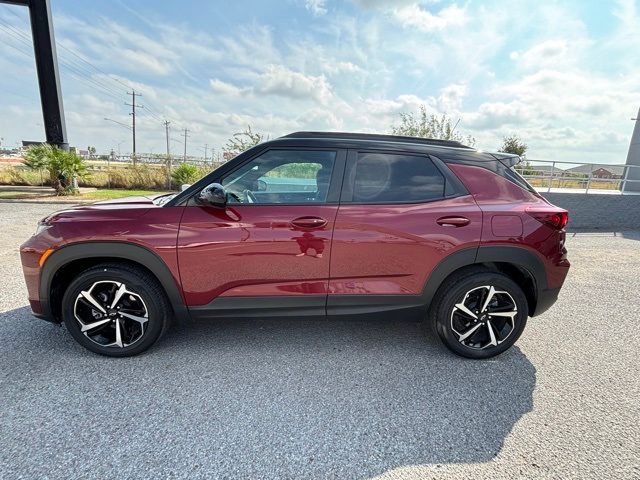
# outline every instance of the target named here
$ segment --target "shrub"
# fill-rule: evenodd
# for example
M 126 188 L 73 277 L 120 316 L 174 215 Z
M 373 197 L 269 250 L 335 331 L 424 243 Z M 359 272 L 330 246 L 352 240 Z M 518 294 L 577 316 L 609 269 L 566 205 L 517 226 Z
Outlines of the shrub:
M 183 184 L 191 184 L 198 180 L 202 175 L 201 169 L 194 165 L 186 163 L 183 163 L 173 170 L 171 174 L 172 179 L 175 185 L 179 187 Z
M 63 150 L 57 147 L 44 144 L 30 147 L 27 151 L 26 155 L 25 166 L 29 169 L 41 172 L 45 170 L 48 172 L 50 180 L 58 195 L 63 195 L 76 193 L 73 185 L 72 178 L 82 179 L 88 177 L 89 173 L 83 159 L 72 152 Z

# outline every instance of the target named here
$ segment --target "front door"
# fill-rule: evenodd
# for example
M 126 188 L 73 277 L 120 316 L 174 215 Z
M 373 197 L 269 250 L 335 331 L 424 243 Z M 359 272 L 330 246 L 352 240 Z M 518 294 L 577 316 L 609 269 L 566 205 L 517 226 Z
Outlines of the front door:
M 266 151 L 216 180 L 224 185 L 228 193 L 228 203 L 226 208 L 193 205 L 186 207 L 181 223 L 178 241 L 178 257 L 181 279 L 187 304 L 196 317 L 231 315 L 264 315 L 270 309 L 298 314 L 324 314 L 328 287 L 331 238 L 338 206 L 339 189 L 343 174 L 345 153 L 334 150 L 276 149 Z

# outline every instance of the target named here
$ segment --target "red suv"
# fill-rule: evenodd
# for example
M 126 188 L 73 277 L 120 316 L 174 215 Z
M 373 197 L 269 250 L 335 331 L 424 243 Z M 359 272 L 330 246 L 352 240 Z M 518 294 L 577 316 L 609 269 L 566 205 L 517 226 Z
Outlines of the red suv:
M 103 355 L 126 356 L 142 353 L 158 340 L 173 318 L 211 319 L 221 317 L 246 317 L 359 314 L 418 310 L 449 349 L 470 358 L 490 358 L 508 349 L 521 335 L 528 317 L 542 313 L 554 303 L 569 269 L 565 246 L 566 211 L 549 204 L 512 169 L 520 157 L 481 152 L 456 142 L 381 135 L 299 132 L 261 144 L 233 159 L 180 193 L 149 198 L 136 197 L 79 206 L 53 214 L 40 222 L 36 234 L 21 246 L 21 257 L 33 314 L 55 323 L 64 322 L 72 336 L 86 348 Z

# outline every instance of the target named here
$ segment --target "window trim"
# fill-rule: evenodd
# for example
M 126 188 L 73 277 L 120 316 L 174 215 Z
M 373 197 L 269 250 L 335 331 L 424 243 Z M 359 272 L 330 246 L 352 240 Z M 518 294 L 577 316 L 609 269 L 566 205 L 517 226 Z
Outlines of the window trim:
M 340 191 L 345 170 L 347 151 L 341 148 L 323 147 L 309 147 L 293 146 L 289 147 L 281 146 L 275 146 L 263 149 L 233 165 L 228 168 L 216 170 L 198 182 L 198 184 L 202 182 L 204 186 L 214 183 L 221 183 L 223 178 L 231 174 L 257 158 L 271 151 L 277 150 L 278 151 L 286 150 L 297 151 L 324 151 L 335 152 L 335 158 L 329 185 L 326 202 L 318 202 L 282 203 L 240 203 L 228 204 L 234 208 L 250 206 L 255 207 L 299 206 L 310 206 L 335 205 L 339 203 Z M 200 191 L 199 189 L 192 194 L 187 201 L 187 206 L 203 206 L 195 202 L 195 197 Z
M 340 204 L 359 205 L 413 205 L 426 204 L 453 198 L 469 194 L 460 182 L 452 179 L 451 173 L 440 159 L 429 154 L 418 152 L 410 152 L 399 150 L 366 148 L 362 149 L 348 149 L 346 167 L 344 172 L 342 193 L 340 199 Z M 445 183 L 442 196 L 436 198 L 413 201 L 353 201 L 353 194 L 355 183 L 355 169 L 357 164 L 358 154 L 369 153 L 421 157 L 426 160 L 430 161 L 443 178 Z M 447 188 L 447 182 L 451 182 L 454 189 L 454 194 L 446 195 Z

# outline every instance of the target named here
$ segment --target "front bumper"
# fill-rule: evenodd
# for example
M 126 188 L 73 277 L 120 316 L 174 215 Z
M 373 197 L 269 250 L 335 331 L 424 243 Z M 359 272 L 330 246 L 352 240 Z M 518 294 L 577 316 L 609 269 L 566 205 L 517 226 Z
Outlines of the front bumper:
M 48 244 L 42 240 L 39 236 L 32 236 L 20 246 L 20 257 L 24 276 L 28 294 L 28 299 L 33 315 L 41 319 L 55 323 L 55 319 L 46 314 L 46 309 L 40 297 L 40 283 L 41 269 L 40 260 L 43 254 L 48 249 Z

